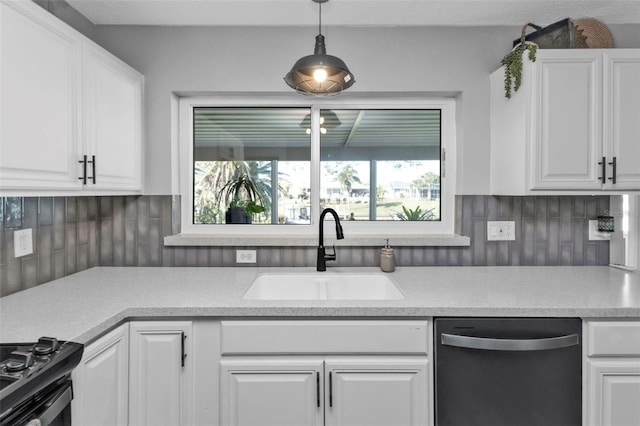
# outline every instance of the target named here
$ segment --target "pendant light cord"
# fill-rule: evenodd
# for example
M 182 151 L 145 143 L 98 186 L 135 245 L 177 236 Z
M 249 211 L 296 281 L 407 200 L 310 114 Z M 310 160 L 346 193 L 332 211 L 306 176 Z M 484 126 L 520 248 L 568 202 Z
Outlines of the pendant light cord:
M 322 6 L 322 2 L 319 2 L 319 33 L 321 36 L 321 26 Z

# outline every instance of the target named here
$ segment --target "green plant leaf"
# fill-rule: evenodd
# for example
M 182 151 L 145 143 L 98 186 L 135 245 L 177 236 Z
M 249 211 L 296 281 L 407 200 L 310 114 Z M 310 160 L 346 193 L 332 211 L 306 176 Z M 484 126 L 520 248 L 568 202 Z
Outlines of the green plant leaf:
M 504 57 L 501 62 L 504 67 L 504 82 L 505 98 L 511 98 L 512 92 L 516 92 L 520 88 L 522 81 L 522 72 L 523 68 L 522 57 L 526 49 L 528 52 L 528 58 L 531 62 L 535 62 L 536 59 L 537 45 L 533 44 L 526 44 L 513 50 Z
M 432 220 L 434 216 L 433 209 L 424 210 L 419 206 L 412 210 L 413 209 L 408 208 L 403 205 L 402 208 L 403 212 L 395 212 L 394 215 L 398 220 L 405 221 L 425 221 Z

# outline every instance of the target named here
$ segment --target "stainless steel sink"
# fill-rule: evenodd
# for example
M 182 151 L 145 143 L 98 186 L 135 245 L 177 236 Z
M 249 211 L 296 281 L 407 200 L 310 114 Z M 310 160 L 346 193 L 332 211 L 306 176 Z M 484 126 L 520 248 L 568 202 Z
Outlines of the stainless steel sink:
M 243 297 L 244 299 L 261 300 L 399 300 L 404 298 L 403 294 L 399 291 L 395 284 L 386 275 L 371 273 L 331 273 L 323 272 L 311 273 L 273 274 L 262 274 L 257 277 Z

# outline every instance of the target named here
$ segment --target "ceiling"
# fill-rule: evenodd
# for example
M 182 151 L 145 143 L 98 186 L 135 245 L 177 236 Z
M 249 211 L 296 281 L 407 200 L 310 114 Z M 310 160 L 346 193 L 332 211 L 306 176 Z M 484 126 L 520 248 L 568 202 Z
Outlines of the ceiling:
M 523 25 L 528 22 L 544 26 L 568 17 L 578 19 L 587 17 L 597 19 L 606 24 L 640 23 L 640 0 L 427 0 L 333 0 L 323 5 L 323 24 L 330 26 L 468 26 Z M 318 5 L 310 0 L 65 0 L 96 25 L 152 25 L 175 26 L 298 26 L 317 25 Z
M 320 155 L 322 161 L 390 161 L 439 160 L 441 143 L 440 110 L 386 109 L 372 109 L 362 110 L 354 109 L 324 110 L 320 111 L 322 129 Z M 195 161 L 266 161 L 270 160 L 295 161 L 309 161 L 311 153 L 311 138 L 307 132 L 310 124 L 310 110 L 306 108 L 229 108 L 199 107 L 194 109 L 194 123 Z
M 218 147 L 241 146 L 245 148 L 305 147 L 309 150 L 310 138 L 306 131 L 310 124 L 310 113 L 308 108 L 217 108 L 199 107 L 194 109 L 194 138 L 196 147 Z M 321 127 L 327 131 L 321 137 L 322 148 L 362 148 L 368 150 L 391 145 L 396 149 L 403 147 L 414 147 L 440 146 L 440 110 L 410 110 L 406 109 L 392 110 L 348 110 L 322 110 L 320 114 L 322 122 Z

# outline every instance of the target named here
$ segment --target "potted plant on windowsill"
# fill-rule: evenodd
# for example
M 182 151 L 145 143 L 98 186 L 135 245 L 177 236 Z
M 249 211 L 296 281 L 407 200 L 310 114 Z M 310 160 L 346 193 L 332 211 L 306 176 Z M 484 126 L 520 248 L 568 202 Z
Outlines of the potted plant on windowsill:
M 225 223 L 242 224 L 248 224 L 252 223 L 252 218 L 254 214 L 264 213 L 263 200 L 255 181 L 247 174 L 239 174 L 227 182 L 219 191 L 219 201 L 223 201 L 227 206 L 227 210 L 225 213 Z

